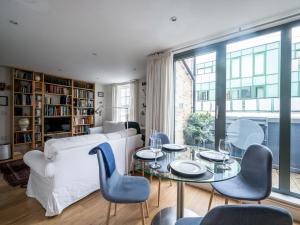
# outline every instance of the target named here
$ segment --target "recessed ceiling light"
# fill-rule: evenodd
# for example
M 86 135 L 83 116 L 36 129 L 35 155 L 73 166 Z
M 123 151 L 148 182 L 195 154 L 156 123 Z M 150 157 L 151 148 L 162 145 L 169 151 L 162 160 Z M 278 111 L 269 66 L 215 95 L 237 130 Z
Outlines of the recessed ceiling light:
M 172 16 L 170 19 L 171 22 L 176 22 L 177 21 L 177 17 L 176 16 Z
M 134 67 L 133 71 L 137 71 L 136 67 L 135 69 Z
M 97 56 L 98 54 L 94 52 L 92 54 L 93 56 Z
M 10 23 L 14 25 L 18 25 L 19 23 L 17 21 L 13 20 L 9 20 L 9 24 Z
M 61 72 L 62 72 L 62 69 L 59 68 L 58 71 Z

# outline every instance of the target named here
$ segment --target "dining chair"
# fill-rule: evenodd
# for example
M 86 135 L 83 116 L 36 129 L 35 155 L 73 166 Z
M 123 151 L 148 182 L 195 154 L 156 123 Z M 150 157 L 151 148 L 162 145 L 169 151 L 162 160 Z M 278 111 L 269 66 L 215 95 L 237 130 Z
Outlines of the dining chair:
M 161 141 L 162 145 L 166 144 L 170 144 L 170 141 L 168 135 L 162 132 L 158 132 L 155 134 L 155 138 L 161 139 Z M 161 177 L 158 176 L 158 202 L 157 206 L 159 207 L 160 206 L 160 202 L 161 188 Z M 150 175 L 150 181 L 152 181 L 152 175 Z M 170 186 L 172 186 L 172 182 L 170 179 Z M 149 143 L 150 145 L 150 141 L 149 139 Z M 168 172 L 167 170 L 166 172 Z
M 90 154 L 97 154 L 99 169 L 100 190 L 103 196 L 109 203 L 107 215 L 106 220 L 106 225 L 109 225 L 111 207 L 111 203 L 115 203 L 114 214 L 116 216 L 117 207 L 117 203 L 126 203 L 124 204 L 139 203 L 140 205 L 141 214 L 142 220 L 142 224 L 145 225 L 145 220 L 143 203 L 145 203 L 147 215 L 147 217 L 149 216 L 148 205 L 147 201 L 149 197 L 150 190 L 150 186 L 148 181 L 146 178 L 137 176 L 123 176 L 119 174 L 116 168 L 114 155 L 111 146 L 107 143 L 103 143 L 90 151 Z
M 273 158 L 271 150 L 267 147 L 259 144 L 255 144 L 248 147 L 241 162 L 241 170 L 239 174 L 235 177 L 228 180 L 212 183 L 212 190 L 209 202 L 208 210 L 210 210 L 215 190 L 216 191 L 225 197 L 225 204 L 228 204 L 228 198 L 244 201 L 258 201 L 259 205 L 261 200 L 266 199 L 270 195 L 272 186 L 272 158 Z
M 293 220 L 291 214 L 286 210 L 282 208 L 272 206 L 252 205 L 224 205 L 216 207 L 207 213 L 203 218 L 199 217 L 189 218 L 183 218 L 178 220 L 175 225 L 293 225 Z

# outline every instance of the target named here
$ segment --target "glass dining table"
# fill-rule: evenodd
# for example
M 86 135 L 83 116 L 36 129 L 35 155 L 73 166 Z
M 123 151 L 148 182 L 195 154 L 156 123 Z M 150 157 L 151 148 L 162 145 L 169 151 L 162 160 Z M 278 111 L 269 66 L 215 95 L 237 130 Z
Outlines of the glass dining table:
M 160 211 L 156 214 L 152 220 L 152 225 L 174 225 L 177 220 L 183 217 L 194 217 L 198 215 L 191 210 L 184 208 L 184 189 L 186 183 L 210 183 L 222 181 L 235 177 L 239 173 L 241 169 L 239 159 L 231 158 L 227 162 L 231 168 L 228 170 L 223 170 L 218 168 L 218 165 L 222 164 L 222 162 L 218 162 L 211 160 L 202 158 L 199 153 L 202 151 L 211 151 L 211 149 L 207 149 L 194 146 L 186 146 L 186 148 L 182 150 L 178 151 L 170 151 L 166 149 L 163 149 L 163 156 L 157 159 L 158 163 L 162 166 L 158 169 L 151 169 L 150 165 L 153 163 L 153 159 L 150 160 L 137 157 L 136 152 L 134 155 L 134 161 L 140 161 L 142 166 L 137 170 L 141 170 L 142 174 L 148 174 L 157 177 L 161 179 L 165 179 L 172 180 L 177 182 L 177 206 L 165 208 Z M 207 171 L 203 174 L 199 176 L 195 177 L 187 177 L 180 175 L 176 175 L 170 168 L 170 163 L 176 160 L 191 160 L 199 162 L 207 168 Z M 139 150 L 147 150 L 151 151 L 149 147 L 145 147 Z

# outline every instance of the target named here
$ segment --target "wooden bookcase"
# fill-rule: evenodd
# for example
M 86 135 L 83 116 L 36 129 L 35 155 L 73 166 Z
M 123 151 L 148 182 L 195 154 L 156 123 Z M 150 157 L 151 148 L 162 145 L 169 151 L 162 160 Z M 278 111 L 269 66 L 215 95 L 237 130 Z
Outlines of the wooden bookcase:
M 95 104 L 95 84 L 83 81 L 79 81 L 33 71 L 21 69 L 12 69 L 13 86 L 12 91 L 13 112 L 12 119 L 12 156 L 17 155 L 14 153 L 19 153 L 23 154 L 29 150 L 36 149 L 43 150 L 44 144 L 48 139 L 77 135 L 83 135 L 88 133 L 88 128 L 93 127 L 95 118 L 94 114 Z M 28 119 L 29 123 L 27 130 L 21 130 L 19 123 L 19 119 Z

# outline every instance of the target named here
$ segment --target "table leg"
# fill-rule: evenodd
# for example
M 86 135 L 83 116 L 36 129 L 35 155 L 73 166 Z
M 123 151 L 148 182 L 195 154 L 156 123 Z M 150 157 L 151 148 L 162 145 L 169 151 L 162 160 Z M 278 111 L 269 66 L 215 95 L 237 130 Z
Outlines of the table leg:
M 179 219 L 183 217 L 184 215 L 184 191 L 185 183 L 183 182 L 177 181 L 177 219 Z

